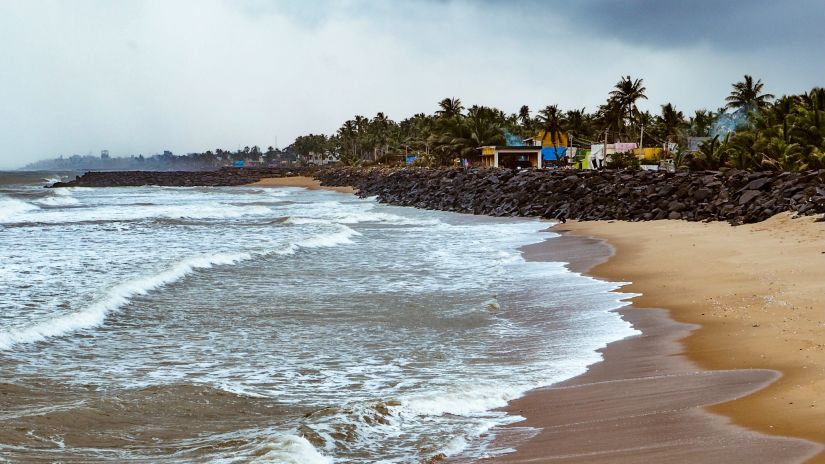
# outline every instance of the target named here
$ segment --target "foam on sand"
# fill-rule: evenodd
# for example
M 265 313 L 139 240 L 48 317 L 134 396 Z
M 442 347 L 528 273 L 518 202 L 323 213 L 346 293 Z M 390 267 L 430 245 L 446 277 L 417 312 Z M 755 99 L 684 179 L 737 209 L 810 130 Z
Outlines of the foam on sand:
M 319 453 L 308 440 L 302 437 L 293 435 L 277 435 L 268 439 L 256 452 L 259 456 L 251 461 L 255 463 L 305 464 L 331 464 L 333 461 Z

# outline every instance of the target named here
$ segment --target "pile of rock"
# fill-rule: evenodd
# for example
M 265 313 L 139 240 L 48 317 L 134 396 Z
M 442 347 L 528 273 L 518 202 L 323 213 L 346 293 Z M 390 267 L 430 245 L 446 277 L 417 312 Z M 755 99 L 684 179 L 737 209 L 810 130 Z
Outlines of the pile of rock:
M 631 220 L 682 219 L 692 221 L 727 221 L 733 224 L 760 222 L 784 210 L 806 215 L 825 212 L 825 170 L 792 173 L 752 172 L 737 170 L 669 173 L 665 172 L 610 170 L 597 171 L 477 169 L 372 168 L 333 168 L 317 172 L 314 176 L 327 186 L 353 186 L 363 196 L 377 196 L 379 201 L 397 205 L 496 216 L 539 216 L 552 218 L 562 213 L 569 218 L 584 220 Z
M 222 168 L 214 171 L 175 171 L 171 172 L 153 171 L 122 171 L 100 172 L 88 172 L 72 181 L 55 183 L 50 187 L 71 187 L 75 186 L 90 187 L 108 187 L 153 185 L 162 186 L 232 186 L 252 183 L 266 177 L 282 177 L 300 174 L 295 169 L 275 168 Z

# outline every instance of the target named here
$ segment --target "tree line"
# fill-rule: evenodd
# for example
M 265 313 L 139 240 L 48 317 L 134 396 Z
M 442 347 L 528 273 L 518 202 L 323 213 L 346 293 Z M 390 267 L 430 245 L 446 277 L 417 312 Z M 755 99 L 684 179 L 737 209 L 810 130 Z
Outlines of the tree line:
M 727 167 L 757 170 L 801 170 L 825 168 L 825 88 L 816 87 L 806 93 L 777 97 L 765 92 L 762 80 L 745 75 L 742 81 L 734 83 L 724 105 L 715 110 L 701 109 L 688 116 L 670 103 L 661 104 L 658 113 L 640 110 L 638 103 L 647 98 L 643 79 L 622 76 L 599 107 L 590 113 L 584 108 L 563 110 L 553 103 L 536 111 L 523 104 L 516 113 L 507 113 L 497 108 L 477 105 L 466 107 L 459 98 L 443 98 L 431 114 L 420 113 L 396 122 L 381 111 L 371 118 L 359 115 L 345 121 L 334 134 L 309 134 L 300 136 L 282 151 L 271 146 L 264 150 L 256 146 L 235 150 L 218 149 L 178 156 L 167 152 L 149 157 L 103 158 L 77 155 L 29 164 L 28 169 L 95 169 L 192 170 L 216 168 L 242 160 L 270 164 L 294 163 L 313 153 L 351 165 L 403 162 L 406 155 L 414 154 L 418 165 L 431 166 L 453 165 L 458 159 L 478 156 L 480 146 L 498 145 L 538 135 L 543 138 L 548 134 L 555 145 L 558 134 L 566 134 L 571 145 L 587 148 L 593 143 L 636 142 L 650 148 L 675 143 L 678 148 L 666 153 L 679 168 L 712 169 Z M 687 151 L 690 137 L 708 138 L 696 152 Z M 622 168 L 622 157 L 611 165 Z
M 453 164 L 456 159 L 477 156 L 479 147 L 489 145 L 505 145 L 508 136 L 524 138 L 565 133 L 574 146 L 587 147 L 592 143 L 636 142 L 652 148 L 675 143 L 679 148 L 668 154 L 678 165 L 701 169 L 732 167 L 746 169 L 799 170 L 825 167 L 825 91 L 819 86 L 804 94 L 779 97 L 764 92 L 763 82 L 746 74 L 741 82 L 734 83 L 724 105 L 715 110 L 701 109 L 688 116 L 670 103 L 661 104 L 658 114 L 640 110 L 638 103 L 647 98 L 643 80 L 623 75 L 608 94 L 605 102 L 590 113 L 584 108 L 563 110 L 557 105 L 548 105 L 535 112 L 526 104 L 515 113 L 507 113 L 497 108 L 475 105 L 466 108 L 459 98 L 443 98 L 432 114 L 418 113 L 397 123 L 381 111 L 371 118 L 358 115 L 344 122 L 333 135 L 310 134 L 298 137 L 292 147 L 298 154 L 319 153 L 336 153 L 346 165 L 399 162 L 405 155 L 416 154 L 418 164 L 430 166 Z M 709 137 L 698 152 L 691 153 L 687 150 L 689 137 Z
M 176 155 L 169 151 L 149 156 L 142 155 L 122 157 L 116 157 L 85 155 L 60 156 L 57 158 L 33 162 L 25 166 L 23 170 L 135 170 L 158 171 L 180 170 L 187 171 L 210 170 L 233 164 L 237 161 L 247 162 L 251 161 L 265 165 L 288 163 L 295 163 L 298 159 L 298 154 L 294 151 L 294 147 L 282 150 L 270 146 L 265 149 L 255 146 L 246 146 L 235 150 L 218 149 L 180 155 Z

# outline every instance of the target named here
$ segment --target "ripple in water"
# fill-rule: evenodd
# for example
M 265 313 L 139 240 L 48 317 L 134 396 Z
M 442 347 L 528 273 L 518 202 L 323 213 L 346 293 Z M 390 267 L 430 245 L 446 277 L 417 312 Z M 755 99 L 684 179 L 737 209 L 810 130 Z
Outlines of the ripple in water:
M 476 217 L 386 206 L 338 193 L 297 189 L 221 188 L 129 188 L 37 190 L 38 186 L 2 186 L 0 222 L 0 388 L 4 423 L 12 430 L 1 440 L 0 451 L 12 459 L 197 461 L 321 462 L 416 462 L 446 455 L 473 457 L 498 453 L 490 441 L 497 426 L 518 420 L 495 410 L 528 390 L 574 376 L 600 358 L 595 350 L 634 331 L 610 311 L 622 305 L 614 285 L 569 272 L 559 263 L 524 263 L 516 248 L 548 237 L 539 221 Z

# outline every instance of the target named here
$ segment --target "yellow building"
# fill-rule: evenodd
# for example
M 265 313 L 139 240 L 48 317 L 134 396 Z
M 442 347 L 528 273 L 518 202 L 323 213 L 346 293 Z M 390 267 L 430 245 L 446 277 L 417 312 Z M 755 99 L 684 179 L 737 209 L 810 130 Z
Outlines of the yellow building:
M 634 155 L 643 160 L 652 161 L 658 161 L 662 156 L 663 152 L 663 148 L 655 148 L 637 148 L 632 151 Z
M 534 146 L 549 147 L 564 147 L 568 146 L 568 138 L 566 133 L 556 132 L 554 138 L 553 133 L 544 130 L 540 130 L 535 136 L 526 140 L 527 143 Z

